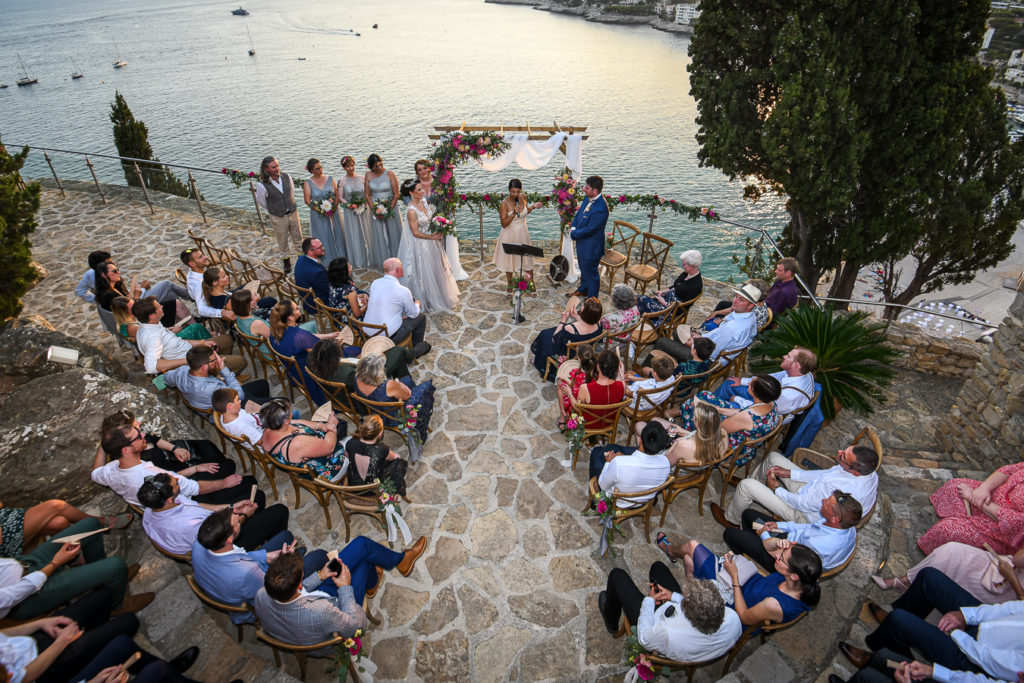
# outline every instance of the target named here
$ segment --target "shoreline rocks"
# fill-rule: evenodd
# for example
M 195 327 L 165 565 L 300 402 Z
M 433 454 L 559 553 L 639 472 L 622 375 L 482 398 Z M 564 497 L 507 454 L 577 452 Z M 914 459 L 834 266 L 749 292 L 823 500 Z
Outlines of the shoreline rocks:
M 545 2 L 541 0 L 484 0 L 484 3 L 529 6 L 536 10 L 559 14 L 583 17 L 588 22 L 631 26 L 648 25 L 657 30 L 670 33 L 683 34 L 692 34 L 694 28 L 690 25 L 683 25 L 670 21 L 663 20 L 656 15 L 632 15 L 612 13 L 605 13 L 599 9 L 592 9 L 583 4 L 573 7 L 557 2 Z

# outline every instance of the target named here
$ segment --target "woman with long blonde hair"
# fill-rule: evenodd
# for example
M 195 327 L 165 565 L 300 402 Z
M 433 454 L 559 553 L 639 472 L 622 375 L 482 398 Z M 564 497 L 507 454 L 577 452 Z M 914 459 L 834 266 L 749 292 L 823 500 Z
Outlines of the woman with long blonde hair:
M 707 465 L 719 459 L 729 447 L 729 438 L 717 410 L 709 404 L 697 402 L 694 409 L 694 431 L 690 432 L 662 418 L 654 418 L 654 420 L 663 424 L 670 437 L 675 439 L 672 445 L 665 454 L 673 468 L 678 463 L 685 465 Z M 638 422 L 635 430 L 638 436 L 646 422 Z

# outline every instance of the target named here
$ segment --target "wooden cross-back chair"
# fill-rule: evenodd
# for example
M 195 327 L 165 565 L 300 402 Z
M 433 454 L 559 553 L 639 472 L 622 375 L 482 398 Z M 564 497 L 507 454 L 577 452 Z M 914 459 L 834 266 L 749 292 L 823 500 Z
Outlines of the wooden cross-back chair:
M 351 316 L 348 319 L 348 323 L 353 332 L 355 339 L 355 345 L 362 347 L 369 338 L 379 335 L 389 337 L 386 326 L 368 323 Z M 411 335 L 407 335 L 402 341 L 396 343 L 396 345 L 411 349 L 412 347 L 412 340 Z
M 692 683 L 693 678 L 697 669 L 707 666 L 716 662 L 727 655 L 728 651 L 714 658 L 698 662 L 684 662 L 670 659 L 655 651 L 651 651 L 647 656 L 654 669 L 667 668 L 671 671 L 685 671 L 688 683 Z M 623 623 L 620 629 L 614 637 L 618 638 L 624 635 L 628 638 L 632 635 L 632 628 L 628 620 L 623 619 Z
M 628 440 L 633 439 L 636 423 L 641 422 L 647 422 L 656 417 L 667 418 L 666 412 L 670 401 L 680 385 L 682 374 L 674 378 L 672 382 L 665 386 L 656 386 L 650 389 L 637 391 L 627 406 L 622 409 L 622 413 L 627 421 L 626 431 Z M 667 391 L 668 395 L 659 403 L 653 403 L 650 397 Z M 645 404 L 649 407 L 642 409 L 640 406 Z
M 286 290 L 284 284 L 287 279 L 287 274 L 282 270 L 269 264 L 264 260 L 259 262 L 258 268 L 266 272 L 266 275 L 261 280 L 262 285 L 265 290 L 268 288 L 272 289 L 279 301 L 290 298 L 290 290 Z
M 208 266 L 213 265 L 220 266 L 223 258 L 223 250 L 216 247 L 207 238 L 196 234 L 190 229 L 185 230 L 188 235 L 196 245 L 196 247 L 206 255 L 208 260 Z
M 567 343 L 565 357 L 555 357 L 551 356 L 547 357 L 545 367 L 545 377 L 555 377 L 557 374 L 558 367 L 562 362 L 576 357 L 580 348 L 587 346 L 591 347 L 595 352 L 595 356 L 601 346 L 602 341 L 607 335 L 606 331 L 590 339 Z
M 793 452 L 792 463 L 802 467 L 805 459 L 821 469 L 827 469 L 835 465 L 835 459 L 807 448 L 798 448 Z M 878 465 L 875 471 L 881 468 L 884 454 L 882 445 L 877 433 L 871 425 L 865 425 L 852 441 L 850 445 L 858 445 L 861 441 L 866 439 L 874 450 L 878 458 Z M 877 498 L 870 510 L 865 511 L 857 526 L 858 530 L 865 525 L 872 515 L 878 503 Z
M 600 261 L 600 265 L 605 267 L 608 277 L 608 291 L 610 295 L 614 284 L 615 274 L 618 269 L 629 267 L 633 246 L 636 238 L 643 233 L 634 225 L 625 221 L 614 220 L 611 235 L 612 243 L 608 245 Z
M 617 403 L 603 405 L 589 404 L 577 402 L 572 412 L 580 415 L 586 425 L 584 440 L 584 445 L 594 445 L 602 442 L 606 444 L 614 443 L 621 415 L 622 409 L 630 403 L 629 398 Z M 575 468 L 579 453 L 573 453 L 571 468 Z
M 361 416 L 355 406 L 350 392 L 345 384 L 324 379 L 315 374 L 311 369 L 307 368 L 308 375 L 321 389 L 332 405 L 334 412 L 342 414 L 354 424 L 358 424 Z
M 287 377 L 285 384 L 294 386 L 299 392 L 301 396 L 306 400 L 312 414 L 318 407 L 313 400 L 306 382 L 306 377 L 301 367 L 295 357 L 283 355 L 279 352 L 268 341 L 267 346 L 283 368 Z M 294 395 L 289 390 L 289 396 Z
M 279 493 L 276 485 L 275 470 L 269 458 L 257 444 L 252 444 L 246 436 L 236 437 L 225 430 L 220 413 L 214 411 L 214 424 L 223 437 L 234 446 L 239 457 L 239 461 L 243 463 L 243 470 L 246 458 L 250 462 L 251 470 L 255 476 L 257 467 L 262 471 L 270 483 L 274 499 L 279 500 Z
M 673 483 L 674 479 L 671 474 L 663 483 L 657 486 L 643 491 L 633 492 L 622 492 L 615 490 L 608 492 L 613 500 L 610 504 L 616 511 L 614 523 L 617 528 L 625 520 L 635 517 L 642 517 L 646 541 L 650 544 L 650 520 L 654 507 L 660 494 Z M 589 482 L 587 502 L 583 509 L 584 513 L 588 511 L 595 495 L 600 491 L 597 477 L 592 477 Z M 627 501 L 636 503 L 631 507 L 618 507 L 618 501 Z M 650 496 L 647 500 L 637 503 L 636 498 Z
M 197 583 L 192 574 L 186 574 L 186 580 L 192 590 L 201 601 L 208 606 L 230 615 L 235 614 L 241 615 L 251 613 L 251 608 L 248 604 L 244 602 L 240 605 L 232 605 L 218 601 L 207 594 Z M 243 627 L 246 625 L 256 626 L 255 622 L 244 622 L 235 624 L 237 632 L 237 642 L 241 643 L 243 640 Z
M 757 334 L 759 334 L 766 329 L 771 328 L 773 321 L 773 313 L 772 309 L 765 306 L 768 312 L 768 317 L 764 324 L 760 325 L 757 330 Z
M 270 380 L 272 374 L 276 377 L 291 399 L 291 388 L 282 365 L 274 354 L 267 339 L 263 337 L 246 333 L 239 329 L 236 324 L 235 331 L 241 339 L 239 346 L 244 349 L 243 353 L 247 356 L 254 371 L 262 374 L 265 379 Z
M 735 658 L 743 648 L 747 642 L 755 636 L 759 635 L 761 645 L 765 644 L 767 637 L 772 634 L 789 628 L 797 623 L 809 613 L 805 611 L 790 621 L 779 623 L 766 620 L 762 623 L 746 626 L 738 641 L 730 650 L 723 668 L 722 676 L 726 675 Z
M 603 350 L 611 350 L 618 353 L 624 364 L 624 368 L 630 368 L 634 366 L 635 362 L 635 345 L 633 342 L 633 336 L 643 322 L 639 319 L 628 327 L 619 330 L 613 333 L 609 328 L 602 338 L 603 345 Z
M 180 389 L 176 388 L 177 393 L 182 403 L 187 409 L 190 415 L 190 419 L 197 416 L 200 428 L 205 428 L 212 423 L 213 417 L 213 409 L 202 409 L 190 403 L 184 394 Z M 219 431 L 216 430 L 219 438 L 222 452 L 226 450 L 226 445 L 223 436 Z
M 673 470 L 674 481 L 662 493 L 664 502 L 662 515 L 659 525 L 664 526 L 668 508 L 678 495 L 684 491 L 695 488 L 698 492 L 698 512 L 700 516 L 704 516 L 703 503 L 706 490 L 712 474 L 724 464 L 735 458 L 736 453 L 742 448 L 742 443 L 732 448 L 729 448 L 717 459 L 709 463 L 702 465 L 677 462 Z
M 641 314 L 640 324 L 633 333 L 632 340 L 635 347 L 635 358 L 640 359 L 643 355 L 642 350 L 654 344 L 659 337 L 670 336 L 675 327 L 668 327 L 673 319 L 673 314 L 679 306 L 679 302 L 672 302 L 666 308 L 659 311 L 653 311 L 649 313 Z
M 386 528 L 386 520 L 385 513 L 379 504 L 381 481 L 377 480 L 367 484 L 351 486 L 328 482 L 318 478 L 315 483 L 335 497 L 342 513 L 346 531 L 345 542 L 349 542 L 351 536 L 350 521 L 353 515 L 364 515 L 374 518 L 382 529 Z M 351 462 L 350 467 L 355 467 L 355 463 Z
M 744 476 L 749 476 L 752 465 L 757 458 L 757 450 L 763 446 L 770 446 L 781 430 L 782 424 L 781 420 L 769 433 L 754 439 L 747 439 L 742 442 L 733 457 L 719 468 L 723 478 L 719 505 L 725 507 L 725 498 L 729 487 L 739 482 L 733 477 L 740 466 L 745 468 Z M 753 449 L 749 459 L 742 465 L 737 464 L 744 453 Z
M 300 286 L 290 277 L 284 279 L 284 284 L 290 290 L 291 294 L 288 298 L 290 298 L 302 307 L 303 311 L 309 315 L 315 315 L 315 301 L 316 296 L 312 289 Z
M 642 244 L 640 262 L 625 267 L 624 281 L 627 285 L 631 280 L 635 282 L 634 288 L 641 293 L 645 292 L 651 283 L 656 283 L 655 289 L 660 289 L 663 271 L 670 249 L 675 245 L 672 241 L 650 232 L 644 232 Z
M 699 391 L 704 389 L 708 380 L 717 369 L 713 366 L 704 372 L 691 375 L 681 375 L 679 384 L 675 393 L 669 399 L 669 407 L 677 407 L 687 400 L 696 395 Z
M 349 317 L 348 312 L 343 309 L 328 306 L 318 297 L 314 295 L 313 300 L 316 310 L 314 314 L 317 324 L 318 329 L 322 332 L 327 332 L 335 330 L 340 330 L 348 325 Z
M 303 466 L 283 462 L 266 453 L 267 459 L 272 466 L 285 472 L 293 487 L 295 495 L 295 508 L 299 507 L 301 489 L 310 493 L 323 510 L 328 530 L 333 527 L 329 509 L 332 496 L 331 490 L 323 485 L 332 483 L 315 475 L 312 471 Z
M 186 564 L 191 565 L 191 551 L 183 554 L 174 553 L 164 548 L 151 538 L 150 540 L 155 549 L 161 554 L 174 560 Z
M 285 642 L 272 637 L 260 628 L 256 628 L 256 637 L 271 647 L 274 656 L 275 664 L 279 669 L 282 665 L 280 652 L 289 652 L 296 658 L 300 671 L 300 680 L 305 682 L 307 674 L 306 665 L 308 653 L 336 646 L 342 643 L 347 639 L 337 635 L 330 639 L 310 645 L 297 645 Z M 359 683 L 360 679 L 355 664 L 346 648 L 342 648 L 344 661 L 336 664 L 345 667 L 346 674 L 340 683 L 345 683 L 351 675 L 355 683 Z

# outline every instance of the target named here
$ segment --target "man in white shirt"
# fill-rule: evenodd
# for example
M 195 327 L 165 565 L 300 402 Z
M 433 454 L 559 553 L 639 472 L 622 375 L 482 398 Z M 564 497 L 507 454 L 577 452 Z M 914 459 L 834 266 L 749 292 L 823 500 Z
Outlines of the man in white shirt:
M 193 346 L 204 345 L 212 347 L 221 351 L 226 364 L 236 374 L 246 366 L 246 360 L 240 355 L 231 355 L 232 341 L 230 335 L 218 335 L 202 341 L 181 339 L 165 328 L 160 322 L 163 312 L 163 307 L 153 296 L 136 300 L 132 307 L 132 313 L 138 321 L 139 328 L 136 334 L 136 343 L 144 359 L 145 371 L 150 374 L 162 373 L 186 364 L 187 353 Z
M 878 481 L 877 469 L 879 462 L 878 456 L 872 447 L 858 445 L 839 450 L 836 459 L 837 465 L 825 470 L 804 470 L 780 453 L 772 452 L 762 462 L 752 475 L 739 483 L 728 509 L 724 511 L 715 502 L 710 505 L 715 520 L 727 528 L 736 526 L 744 510 L 756 502 L 779 519 L 798 522 L 809 522 L 816 518 L 822 500 L 837 490 L 849 492 L 861 505 L 866 515 L 872 510 L 876 500 Z
M 1024 671 L 1024 600 L 1016 600 L 992 605 L 979 605 L 980 601 L 936 568 L 928 567 L 920 571 L 908 590 L 893 603 L 893 610 L 889 613 L 873 603 L 868 604 L 876 619 L 881 618 L 879 627 L 865 638 L 865 642 L 872 651 L 890 650 L 904 656 L 910 656 L 910 648 L 914 648 L 935 664 L 932 674 L 933 680 L 972 681 L 990 680 L 972 674 L 984 674 L 1002 682 L 1018 680 L 1018 672 Z M 856 666 L 867 666 L 870 653 L 843 642 L 839 647 Z M 943 615 L 936 626 L 924 620 L 934 608 Z
M 625 613 L 626 618 L 634 628 L 640 644 L 649 651 L 656 651 L 675 661 L 694 662 L 708 661 L 725 654 L 740 637 L 743 627 L 737 613 L 726 606 L 715 582 L 686 577 L 681 586 L 663 562 L 655 562 L 649 569 L 649 594 L 645 597 L 625 571 L 620 568 L 613 568 L 608 577 L 606 589 L 598 595 L 598 605 L 608 632 L 617 633 L 621 613 Z
M 273 230 L 283 262 L 283 268 L 286 274 L 291 271 L 290 253 L 288 249 L 288 241 L 290 237 L 297 251 L 302 240 L 301 229 L 294 197 L 294 183 L 289 174 L 281 172 L 278 160 L 272 156 L 267 156 L 262 160 L 255 198 L 260 208 L 270 215 L 269 221 Z
M 842 565 L 852 554 L 856 547 L 856 526 L 862 517 L 862 506 L 852 495 L 841 491 L 836 491 L 821 502 L 818 519 L 810 524 L 788 522 L 764 521 L 767 516 L 762 512 L 751 507 L 742 513 L 742 529 L 726 528 L 723 534 L 724 541 L 737 555 L 746 555 L 770 572 L 775 571 L 775 562 L 784 549 L 794 544 L 804 545 L 815 551 L 821 558 L 823 569 L 829 570 Z M 753 524 L 764 522 L 759 532 L 755 532 Z
M 364 322 L 372 324 L 385 326 L 390 337 L 396 344 L 411 335 L 412 339 L 414 356 L 419 357 L 429 352 L 431 348 L 430 344 L 424 341 L 426 326 L 426 316 L 421 312 L 419 302 L 414 300 L 410 290 L 398 281 L 404 274 L 403 264 L 396 258 L 389 258 L 383 262 L 384 276 L 371 283 Z
M 202 288 L 204 272 L 208 265 L 208 258 L 199 248 L 190 248 L 181 252 L 180 259 L 188 269 L 186 280 L 188 294 L 196 304 L 198 315 L 205 318 L 218 318 L 230 321 L 235 320 L 236 316 L 230 309 L 220 309 L 211 307 L 203 294 Z
M 780 364 L 782 371 L 770 374 L 780 381 L 782 393 L 775 403 L 776 409 L 784 418 L 784 424 L 793 420 L 792 413 L 807 405 L 814 394 L 814 377 L 812 373 L 816 366 L 817 358 L 812 351 L 799 347 L 795 347 L 784 356 Z M 752 378 L 729 377 L 715 392 L 716 396 L 742 409 L 754 404 L 747 389 Z
M 732 310 L 718 327 L 703 334 L 697 327 L 691 330 L 689 338 L 681 339 L 677 336 L 679 329 L 674 334 L 673 339 L 659 338 L 655 344 L 655 349 L 663 351 L 674 357 L 679 363 L 692 359 L 692 339 L 701 336 L 715 342 L 715 350 L 711 357 L 713 362 L 723 353 L 744 349 L 751 344 L 757 332 L 756 319 L 753 312 L 754 307 L 761 296 L 760 290 L 755 285 L 747 284 L 736 291 L 732 304 Z
M 672 393 L 671 385 L 675 379 L 673 373 L 677 364 L 670 358 L 663 355 L 658 355 L 652 359 L 651 368 L 652 377 L 645 377 L 638 375 L 632 375 L 626 378 L 634 381 L 628 383 L 626 389 L 626 396 L 633 399 L 638 392 L 661 388 L 661 391 L 647 395 L 642 398 L 638 407 L 640 411 L 652 410 L 666 400 Z
M 641 434 L 641 445 L 644 451 L 634 450 L 629 454 L 621 453 L 627 448 L 617 447 L 620 452 L 610 450 L 605 453 L 606 462 L 598 478 L 598 485 L 602 491 L 625 493 L 648 490 L 663 484 L 670 474 L 671 466 L 664 453 L 670 444 L 666 430 L 662 424 L 652 421 L 647 424 Z M 649 500 L 654 495 L 648 494 L 634 498 L 620 498 L 617 502 L 618 507 L 633 507 Z

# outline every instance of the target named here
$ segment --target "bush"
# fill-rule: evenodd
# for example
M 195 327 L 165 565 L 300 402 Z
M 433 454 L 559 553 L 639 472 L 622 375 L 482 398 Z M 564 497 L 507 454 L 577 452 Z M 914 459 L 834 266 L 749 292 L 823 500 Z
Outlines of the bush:
M 31 264 L 31 243 L 28 237 L 37 227 L 36 216 L 40 203 L 40 188 L 38 183 L 24 184 L 19 174 L 29 150 L 26 146 L 21 152 L 10 156 L 0 141 L 0 321 L 6 321 L 18 315 L 22 309 L 20 298 L 38 280 L 38 274 Z

